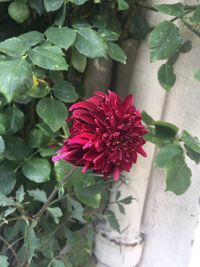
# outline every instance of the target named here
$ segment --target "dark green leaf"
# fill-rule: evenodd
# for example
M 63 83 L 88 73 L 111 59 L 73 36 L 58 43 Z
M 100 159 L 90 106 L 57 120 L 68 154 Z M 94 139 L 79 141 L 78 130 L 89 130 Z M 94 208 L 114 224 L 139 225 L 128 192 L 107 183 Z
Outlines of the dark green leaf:
M 25 120 L 24 115 L 24 114 L 20 109 L 15 106 L 9 106 L 4 110 L 3 114 L 6 116 L 8 124 L 7 132 L 10 133 L 15 133 L 19 131 L 23 126 Z
M 142 118 L 143 122 L 147 125 L 154 125 L 155 122 L 153 118 L 148 114 L 144 111 L 142 113 Z
M 69 103 L 76 102 L 79 96 L 78 95 L 75 90 L 75 89 L 71 83 L 67 81 L 63 81 L 56 83 L 53 88 L 53 92 L 55 97 L 64 102 Z
M 72 165 L 65 161 L 66 160 L 61 160 L 56 162 L 55 162 L 54 166 L 54 170 L 56 175 L 57 180 L 60 181 L 71 171 Z
M 120 213 L 124 214 L 125 216 L 125 210 L 124 206 L 119 203 L 117 203 Z
M 125 64 L 126 62 L 127 57 L 123 50 L 117 45 L 117 44 L 110 42 L 108 44 L 108 55 L 113 59 L 121 63 Z
M 38 102 L 37 107 L 36 109 L 38 114 L 51 129 L 54 133 L 55 132 L 61 128 L 64 124 L 68 114 L 67 109 L 64 104 L 60 101 L 53 98 L 44 98 Z
M 41 147 L 45 145 L 49 142 L 50 138 L 41 131 L 38 129 L 34 129 L 29 133 L 28 138 L 28 143 L 31 148 L 37 148 Z
M 45 11 L 44 2 L 40 0 L 28 0 L 30 7 L 37 12 L 40 16 L 45 13 Z
M 26 52 L 26 48 L 25 44 L 18 38 L 15 37 L 8 39 L 0 43 L 0 53 L 3 53 L 13 57 L 19 57 L 23 56 Z
M 41 157 L 50 157 L 55 155 L 57 150 L 58 150 L 58 148 L 56 145 L 55 147 L 51 147 L 42 149 L 40 152 Z
M 121 191 L 117 191 L 116 196 L 116 201 L 120 199 L 119 198 L 121 197 Z
M 121 11 L 127 10 L 129 8 L 129 4 L 124 0 L 117 0 L 118 6 L 118 10 Z
M 45 69 L 52 70 L 68 70 L 68 65 L 66 62 L 64 57 L 59 53 L 58 54 L 57 48 L 55 52 L 55 50 L 46 48 L 41 46 L 37 46 L 36 48 L 32 49 L 29 53 L 31 59 L 34 65 L 36 65 Z
M 79 28 L 77 32 L 77 38 L 75 42 L 75 45 L 78 51 L 82 54 L 90 58 L 102 57 L 106 57 L 107 46 L 103 39 L 99 36 L 97 32 L 89 28 Z
M 193 150 L 185 145 L 184 148 L 185 146 L 187 156 L 197 164 L 199 164 L 200 162 L 200 153 L 198 153 Z
M 173 71 L 173 67 L 171 65 L 167 64 L 163 64 L 159 69 L 158 74 L 158 79 L 161 86 L 167 91 L 169 91 L 173 86 L 176 80 L 176 77 Z
M 26 33 L 25 33 L 19 36 L 18 38 L 26 45 L 27 49 L 29 49 L 34 46 L 40 43 L 44 40 L 44 35 L 41 33 L 37 31 L 31 31 Z
M 47 12 L 50 12 L 58 10 L 62 5 L 64 1 L 65 0 L 44 0 L 44 5 Z
M 72 218 L 76 219 L 81 222 L 84 223 L 85 223 L 85 221 L 83 217 L 84 208 L 83 207 L 79 202 L 74 199 L 73 199 L 70 197 L 67 198 L 68 202 L 66 203 L 68 203 L 68 207 L 71 213 Z
M 45 159 L 38 158 L 34 157 L 25 162 L 22 168 L 22 171 L 25 176 L 30 180 L 37 183 L 41 183 L 45 182 L 49 180 L 49 176 L 51 171 L 51 168 L 49 162 Z
M 78 52 L 76 48 L 73 48 L 72 50 L 72 54 L 71 63 L 76 70 L 82 73 L 84 72 L 86 66 L 87 60 L 87 58 L 83 55 Z
M 161 121 L 157 121 L 154 123 L 155 127 L 155 132 L 156 136 L 160 137 L 158 138 L 167 139 L 173 139 L 175 138 L 178 131 L 178 128 L 173 124 L 167 122 Z
M 118 221 L 113 211 L 109 210 L 107 210 L 105 214 L 108 221 L 113 229 L 114 229 L 120 233 L 120 226 Z
M 8 257 L 3 255 L 0 255 L 0 267 L 9 267 Z
M 5 152 L 5 157 L 10 160 L 13 161 L 15 161 L 24 160 L 31 152 L 30 148 L 28 147 L 26 143 L 22 138 L 15 136 L 6 136 L 4 140 L 5 142 L 6 151 Z
M 183 150 L 180 145 L 176 144 L 170 144 L 161 148 L 155 159 L 155 165 L 158 167 L 164 168 L 169 161 L 175 156 L 179 155 L 183 155 Z
M 189 52 L 192 48 L 192 44 L 191 40 L 187 40 L 187 42 L 186 40 L 180 49 L 181 53 L 185 53 Z
M 8 101 L 9 102 L 18 96 L 19 96 L 27 92 L 28 90 L 32 85 L 32 72 L 29 65 L 26 60 L 22 58 L 22 59 L 13 60 L 9 61 L 1 61 L 0 64 L 0 92 L 5 96 Z
M 36 98 L 42 98 L 49 94 L 50 89 L 48 85 L 43 83 L 39 83 L 39 85 L 37 86 L 32 86 L 30 89 L 27 93 L 29 96 Z
M 67 27 L 49 27 L 45 33 L 45 34 L 48 40 L 57 46 L 66 50 L 73 44 L 76 38 L 76 31 Z
M 27 223 L 26 227 L 25 232 L 24 246 L 26 250 L 26 255 L 28 258 L 28 263 L 30 263 L 35 254 L 35 250 L 39 248 L 40 242 L 40 241 L 36 236 L 34 229 L 34 225 L 28 225 Z
M 58 207 L 52 207 L 54 208 L 48 207 L 47 210 L 53 219 L 56 224 L 58 224 L 60 219 L 61 218 L 63 214 L 60 208 Z
M 183 42 L 183 38 L 181 36 L 177 27 L 171 22 L 167 21 L 164 21 L 155 27 L 150 36 L 149 42 L 151 51 L 151 61 L 154 61 L 162 59 L 168 59 L 174 56 L 174 54 L 178 51 L 181 46 Z
M 9 127 L 9 123 L 5 114 L 0 114 L 0 135 L 4 135 L 7 131 L 7 130 Z
M 135 199 L 131 196 L 129 196 L 123 199 L 120 199 L 119 202 L 123 204 L 127 205 L 132 203 L 133 202 L 131 201 Z
M 158 11 L 168 15 L 175 16 L 181 16 L 185 14 L 184 7 L 185 6 L 181 3 L 178 3 L 174 4 L 166 4 L 154 5 L 154 6 Z
M 34 189 L 36 190 L 28 190 L 28 194 L 32 197 L 33 197 L 34 200 L 40 202 L 45 203 L 47 200 L 47 196 L 45 191 L 38 189 Z
M 128 30 L 132 38 L 138 40 L 144 40 L 149 32 L 150 28 L 150 27 L 145 17 L 140 15 L 134 15 L 130 21 L 128 25 Z
M 16 176 L 14 171 L 10 166 L 6 164 L 2 164 L 1 166 L 0 164 L 0 191 L 5 195 L 7 195 L 11 193 L 15 186 L 16 182 Z
M 195 10 L 192 17 L 193 21 L 197 23 L 200 23 L 200 6 L 198 6 Z
M 180 195 L 186 192 L 191 183 L 191 170 L 188 168 L 182 155 L 177 155 L 171 159 L 166 166 L 166 178 L 167 186 L 166 190 L 169 191 L 171 191 L 177 195 Z
M 188 132 L 184 130 L 182 133 L 182 138 L 181 136 L 183 143 L 184 141 L 184 144 L 195 152 L 200 153 L 200 142 L 198 138 L 196 137 L 191 136 Z

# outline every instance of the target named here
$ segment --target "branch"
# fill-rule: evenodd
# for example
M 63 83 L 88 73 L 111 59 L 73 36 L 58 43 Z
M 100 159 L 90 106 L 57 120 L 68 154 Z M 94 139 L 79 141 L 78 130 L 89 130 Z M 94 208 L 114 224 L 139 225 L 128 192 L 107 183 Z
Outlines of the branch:
M 51 193 L 49 197 L 42 207 L 36 214 L 32 216 L 34 220 L 35 219 L 38 219 L 46 210 L 49 206 L 51 202 L 57 193 L 58 192 L 58 188 L 57 185 Z M 63 179 L 62 183 L 63 185 L 66 181 L 72 174 L 76 169 L 78 167 L 73 167 L 72 169 L 64 179 Z

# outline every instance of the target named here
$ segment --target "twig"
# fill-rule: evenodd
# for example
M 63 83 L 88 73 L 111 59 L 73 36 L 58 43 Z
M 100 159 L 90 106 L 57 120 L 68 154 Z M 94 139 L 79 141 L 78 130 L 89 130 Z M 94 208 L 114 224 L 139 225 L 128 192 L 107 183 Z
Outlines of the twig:
M 32 216 L 34 220 L 35 219 L 38 219 L 46 210 L 57 193 L 58 192 L 58 188 L 57 185 L 51 193 L 49 197 L 42 207 L 36 214 Z M 78 167 L 73 167 L 72 169 L 64 179 L 63 178 L 62 184 L 66 183 L 65 182 L 72 174 L 76 169 Z
M 12 253 L 15 258 L 17 263 L 18 263 L 19 266 L 23 266 L 22 265 L 20 261 L 18 256 L 12 247 L 11 243 L 10 245 L 0 234 L 0 240 L 5 243 L 5 244 Z

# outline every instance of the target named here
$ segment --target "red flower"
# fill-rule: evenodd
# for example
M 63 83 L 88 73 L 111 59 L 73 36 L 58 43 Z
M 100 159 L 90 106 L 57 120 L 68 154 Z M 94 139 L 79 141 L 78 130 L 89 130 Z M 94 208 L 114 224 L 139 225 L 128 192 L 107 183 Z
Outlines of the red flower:
M 84 101 L 76 103 L 70 107 L 70 111 L 73 111 L 71 118 L 67 120 L 72 122 L 72 127 L 70 131 L 70 137 L 64 141 L 64 146 L 57 152 L 58 156 L 53 156 L 53 161 L 63 159 L 77 166 L 83 166 L 83 172 L 85 172 L 89 167 L 99 174 L 103 174 L 105 177 L 112 173 L 114 176 L 114 180 L 118 180 L 120 173 L 124 170 L 129 171 L 133 163 L 136 162 L 138 153 L 146 157 L 146 154 L 142 147 L 145 142 L 142 136 L 148 132 L 141 123 L 141 113 L 133 104 L 133 96 L 130 95 L 122 102 L 117 94 L 111 91 L 110 90 L 108 95 L 100 92 L 96 92 L 96 95 Z

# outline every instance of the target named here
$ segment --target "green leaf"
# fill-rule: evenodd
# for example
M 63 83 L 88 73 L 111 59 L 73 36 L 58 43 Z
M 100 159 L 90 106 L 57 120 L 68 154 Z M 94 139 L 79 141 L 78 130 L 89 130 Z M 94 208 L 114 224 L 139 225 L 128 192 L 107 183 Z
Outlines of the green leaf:
M 5 195 L 7 195 L 11 193 L 15 186 L 16 182 L 16 176 L 14 170 L 8 165 L 6 164 L 2 165 L 4 164 L 0 165 L 0 191 Z
M 40 16 L 46 12 L 45 9 L 44 5 L 44 1 L 38 0 L 28 0 L 30 7 L 34 10 L 32 11 L 36 11 L 39 15 Z
M 200 162 L 200 153 L 198 153 L 194 151 L 185 145 L 184 148 L 185 146 L 187 156 L 197 164 L 199 164 Z
M 44 42 L 44 35 L 41 33 L 37 31 L 32 31 L 25 33 L 17 37 L 26 45 L 27 49 L 29 49 L 34 46 L 42 42 L 43 40 Z
M 0 135 L 0 157 L 5 151 L 5 143 L 2 137 Z
M 98 34 L 104 39 L 107 41 L 117 41 L 119 38 L 119 33 L 115 32 L 105 28 L 100 29 L 98 30 Z
M 193 21 L 197 23 L 200 23 L 200 6 L 198 6 L 195 10 L 192 17 Z
M 131 19 L 129 23 L 128 24 L 128 30 L 132 38 L 138 40 L 144 40 L 149 32 L 150 31 L 150 27 L 145 17 L 140 15 L 134 15 Z
M 124 214 L 125 216 L 125 210 L 124 206 L 119 203 L 117 203 L 120 213 Z
M 30 10 L 28 5 L 22 1 L 15 1 L 11 3 L 10 4 L 8 8 L 8 12 L 11 18 L 17 22 L 18 23 L 22 23 L 26 21 L 30 16 Z
M 9 206 L 15 205 L 16 204 L 12 198 L 10 198 L 6 197 L 0 190 L 0 206 L 4 207 Z
M 116 201 L 120 199 L 121 195 L 121 191 L 117 191 L 116 196 Z
M 182 137 L 181 135 L 182 140 L 186 146 L 193 150 L 195 152 L 200 153 L 200 142 L 198 138 L 196 137 L 191 136 L 188 132 L 184 130 L 182 133 Z
M 129 196 L 123 199 L 120 199 L 119 202 L 123 204 L 127 205 L 132 203 L 133 202 L 131 201 L 135 199 L 131 196 Z
M 56 83 L 53 87 L 53 93 L 55 97 L 64 102 L 69 103 L 76 102 L 79 97 L 75 90 L 75 89 L 71 83 L 67 81 L 63 81 Z
M 65 0 L 44 0 L 44 5 L 47 12 L 50 12 L 58 10 L 62 5 L 64 1 Z
M 19 59 L 8 61 L 0 61 L 0 91 L 6 98 L 8 102 L 9 102 L 18 96 L 19 96 L 27 92 L 28 90 L 32 85 L 32 72 L 30 67 L 26 60 L 22 58 L 23 59 Z
M 66 203 L 68 203 L 68 207 L 71 213 L 72 218 L 76 219 L 82 223 L 85 223 L 85 221 L 83 217 L 84 208 L 83 207 L 79 202 L 74 199 L 73 199 L 70 197 L 67 198 L 68 202 Z
M 157 167 L 164 168 L 169 161 L 171 161 L 172 158 L 178 155 L 183 155 L 183 150 L 180 145 L 176 144 L 170 144 L 161 148 L 155 159 L 155 164 Z
M 97 32 L 89 28 L 79 28 L 77 31 L 77 38 L 75 42 L 75 46 L 79 52 L 87 57 L 91 58 L 102 57 L 106 57 L 107 46 L 103 39 L 99 36 Z
M 95 208 L 99 208 L 99 207 L 101 200 L 101 194 L 103 190 L 103 185 L 95 182 L 94 177 L 90 175 L 86 174 L 81 174 L 80 172 L 80 176 L 81 178 L 79 182 L 74 184 L 74 190 L 77 197 L 82 203 L 89 207 Z
M 15 106 L 9 106 L 4 110 L 3 114 L 6 116 L 8 125 L 7 132 L 10 133 L 15 133 L 19 131 L 23 126 L 25 119 L 24 114 L 20 109 Z
M 118 232 L 120 233 L 120 226 L 118 221 L 113 211 L 109 210 L 107 210 L 105 214 L 108 221 L 112 227 L 114 229 Z
M 47 210 L 53 219 L 56 224 L 58 224 L 60 219 L 61 218 L 63 214 L 60 208 L 58 207 L 53 207 L 55 208 L 48 207 Z
M 36 108 L 37 112 L 37 113 L 51 129 L 54 133 L 55 132 L 61 128 L 63 126 L 68 115 L 67 108 L 62 102 L 53 98 L 48 98 L 46 97 L 39 101 Z
M 88 1 L 89 0 L 68 0 L 71 2 L 75 4 L 76 5 L 81 5 Z
M 164 59 L 168 59 L 174 56 L 174 54 L 178 51 L 181 46 L 183 42 L 183 38 L 181 36 L 179 32 L 179 30 L 172 22 L 166 21 L 164 21 L 155 27 L 150 36 L 149 41 L 151 52 L 151 61 L 161 60 Z
M 60 160 L 60 161 L 55 162 L 54 166 L 54 170 L 56 175 L 56 179 L 59 181 L 60 181 L 71 171 L 72 167 L 73 166 L 64 160 Z
M 0 267 L 9 267 L 8 257 L 3 255 L 0 255 Z
M 9 124 L 6 116 L 4 115 L 6 114 L 0 114 L 0 135 L 4 135 L 6 132 L 9 126 Z
M 52 27 L 52 26 L 46 30 L 45 34 L 47 38 L 47 39 L 55 45 L 66 50 L 73 44 L 76 38 L 76 31 L 67 27 Z
M 15 37 L 8 39 L 0 43 L 0 53 L 3 53 L 13 57 L 19 57 L 23 56 L 26 52 L 26 48 L 25 44 L 18 38 Z
M 121 63 L 126 64 L 127 57 L 123 50 L 116 44 L 111 42 L 109 42 L 108 45 L 108 55 L 113 59 Z
M 168 15 L 180 17 L 178 16 L 181 16 L 185 14 L 184 8 L 184 5 L 181 3 L 178 3 L 174 4 L 166 4 L 154 5 L 154 6 L 158 11 Z
M 178 156 L 174 156 L 168 163 L 166 167 L 166 178 L 167 186 L 166 190 L 168 191 L 171 191 L 177 195 L 180 195 L 186 192 L 191 183 L 191 171 L 186 164 L 183 156 L 177 155 Z
M 118 10 L 121 11 L 127 10 L 129 8 L 129 4 L 124 0 L 117 0 L 118 6 Z
M 186 53 L 189 52 L 192 48 L 192 44 L 191 40 L 186 40 L 180 49 L 181 54 L 182 53 Z
M 58 150 L 58 147 L 56 146 L 54 147 L 46 148 L 41 150 L 40 153 L 41 157 L 51 157 L 55 155 L 57 150 Z
M 178 130 L 178 128 L 173 124 L 167 122 L 161 121 L 157 121 L 154 123 L 155 127 L 155 135 L 160 138 L 163 139 L 174 139 L 176 137 Z
M 41 46 L 37 46 L 36 48 L 32 49 L 29 53 L 31 59 L 33 63 L 33 64 L 45 69 L 52 70 L 68 70 L 68 65 L 66 62 L 64 57 L 59 53 L 57 51 L 48 49 Z
M 158 74 L 158 79 L 161 86 L 167 91 L 169 91 L 173 86 L 176 80 L 176 77 L 173 71 L 173 67 L 171 65 L 167 64 L 163 64 L 159 69 Z
M 76 48 L 73 48 L 72 50 L 72 54 L 71 63 L 74 68 L 81 73 L 83 73 L 86 67 L 87 59 L 86 57 L 78 52 Z
M 16 192 L 16 200 L 20 203 L 24 200 L 24 196 L 25 194 L 23 185 L 21 185 Z
M 24 247 L 26 250 L 26 254 L 29 265 L 30 264 L 32 259 L 35 255 L 35 250 L 39 248 L 40 242 L 40 241 L 36 236 L 34 229 L 35 225 L 34 224 L 30 225 L 27 224 L 26 227 L 25 232 Z
M 28 147 L 26 143 L 22 138 L 15 136 L 6 136 L 4 142 L 5 140 L 5 148 L 6 146 L 5 156 L 6 158 L 12 161 L 15 161 L 24 160 L 31 152 L 30 148 Z
M 45 191 L 38 189 L 34 189 L 36 190 L 28 190 L 28 194 L 32 197 L 33 197 L 34 200 L 40 202 L 45 203 L 47 200 L 47 196 Z
M 26 93 L 30 96 L 34 98 L 42 98 L 49 94 L 50 88 L 47 84 L 40 83 L 38 86 L 32 86 L 28 92 Z
M 49 162 L 45 159 L 34 157 L 25 162 L 22 168 L 22 171 L 25 176 L 30 180 L 37 183 L 41 183 L 45 182 L 49 180 L 49 176 L 51 171 L 51 168 Z
M 34 129 L 29 133 L 28 138 L 28 143 L 31 148 L 39 148 L 45 145 L 49 142 L 50 138 L 41 131 L 38 129 Z
M 198 80 L 199 82 L 200 80 L 200 69 L 199 69 L 195 72 L 194 77 L 194 78 Z
M 148 114 L 144 111 L 142 111 L 142 118 L 143 122 L 147 125 L 154 125 L 155 122 L 153 118 Z

